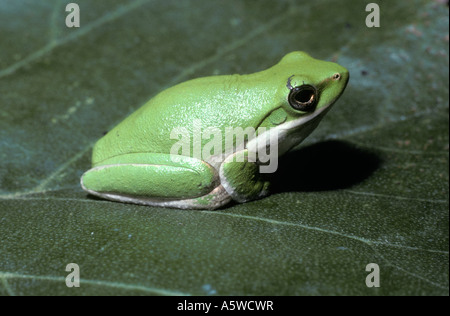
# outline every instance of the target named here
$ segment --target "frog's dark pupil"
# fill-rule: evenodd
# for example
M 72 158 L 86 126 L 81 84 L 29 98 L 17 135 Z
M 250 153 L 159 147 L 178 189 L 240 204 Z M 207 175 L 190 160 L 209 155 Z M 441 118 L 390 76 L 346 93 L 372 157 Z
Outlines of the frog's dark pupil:
M 289 97 L 289 102 L 291 106 L 299 110 L 309 112 L 314 111 L 317 101 L 316 90 L 313 86 L 307 85 L 302 85 L 295 88 L 291 90 Z
M 295 100 L 300 103 L 306 103 L 313 100 L 314 96 L 314 91 L 311 89 L 304 89 L 300 91 L 295 95 Z

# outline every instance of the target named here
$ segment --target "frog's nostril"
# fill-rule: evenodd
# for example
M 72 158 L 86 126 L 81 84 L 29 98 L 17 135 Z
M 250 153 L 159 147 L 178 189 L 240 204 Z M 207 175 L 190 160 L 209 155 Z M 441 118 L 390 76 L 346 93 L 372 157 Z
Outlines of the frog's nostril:
M 341 74 L 339 73 L 335 73 L 332 77 L 333 80 L 337 80 L 336 81 L 341 79 Z

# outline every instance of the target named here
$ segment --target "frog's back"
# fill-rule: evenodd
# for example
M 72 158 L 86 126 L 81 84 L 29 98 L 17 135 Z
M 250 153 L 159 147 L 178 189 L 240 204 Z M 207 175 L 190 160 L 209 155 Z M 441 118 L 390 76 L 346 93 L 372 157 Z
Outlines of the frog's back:
M 211 126 L 221 128 L 225 126 L 250 126 L 252 122 L 244 122 L 249 118 L 257 119 L 262 110 L 257 107 L 245 106 L 251 101 L 252 97 L 242 85 L 242 75 L 228 75 L 226 76 L 216 76 L 199 78 L 184 82 L 163 91 L 150 100 L 139 109 L 128 117 L 97 142 L 93 152 L 93 165 L 99 165 L 103 160 L 123 154 L 134 153 L 170 153 L 171 146 L 178 140 L 171 138 L 171 132 L 177 127 L 185 128 L 192 135 L 194 122 L 200 120 L 203 128 Z

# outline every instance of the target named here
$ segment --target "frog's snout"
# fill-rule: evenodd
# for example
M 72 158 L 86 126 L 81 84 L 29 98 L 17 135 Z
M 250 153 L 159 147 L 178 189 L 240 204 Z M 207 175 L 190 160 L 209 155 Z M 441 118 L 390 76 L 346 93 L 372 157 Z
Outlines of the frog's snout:
M 332 80 L 339 81 L 340 81 L 344 84 L 344 88 L 346 86 L 349 80 L 350 74 L 349 76 L 349 72 L 347 69 L 343 68 L 343 69 L 338 72 L 337 72 L 332 76 Z
M 341 69 L 339 69 L 333 73 L 329 78 L 328 76 L 327 82 L 338 88 L 341 92 L 345 90 L 346 87 L 349 80 L 349 72 L 346 68 L 342 67 L 339 68 Z

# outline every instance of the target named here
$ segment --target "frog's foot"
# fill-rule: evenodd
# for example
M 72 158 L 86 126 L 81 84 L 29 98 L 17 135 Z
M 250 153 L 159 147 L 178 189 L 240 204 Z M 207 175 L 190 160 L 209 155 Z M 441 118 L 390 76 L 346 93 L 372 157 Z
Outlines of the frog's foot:
M 231 197 L 236 201 L 241 203 L 261 198 L 265 196 L 269 193 L 269 187 L 270 183 L 266 179 L 264 175 L 259 172 L 259 166 L 254 162 L 249 161 L 248 156 L 248 150 L 242 150 L 244 151 L 237 152 L 227 157 L 221 165 L 219 174 L 222 185 Z
M 220 183 L 217 171 L 207 163 L 194 158 L 179 156 L 172 156 L 164 154 L 127 154 L 103 161 L 102 165 L 94 167 L 85 173 L 81 179 L 81 186 L 88 193 L 108 200 L 145 205 L 179 208 L 184 209 L 216 209 L 230 202 L 232 199 Z
M 105 199 L 118 202 L 136 204 L 140 205 L 155 206 L 184 209 L 211 210 L 217 209 L 229 203 L 232 199 L 232 198 L 221 185 L 217 187 L 209 193 L 203 196 L 189 199 L 173 200 L 167 200 L 155 198 L 150 198 L 143 196 L 135 196 L 123 194 L 105 193 L 90 190 L 85 188 L 81 183 L 84 190 L 92 195 Z

